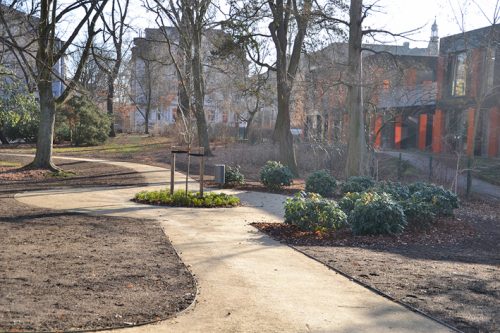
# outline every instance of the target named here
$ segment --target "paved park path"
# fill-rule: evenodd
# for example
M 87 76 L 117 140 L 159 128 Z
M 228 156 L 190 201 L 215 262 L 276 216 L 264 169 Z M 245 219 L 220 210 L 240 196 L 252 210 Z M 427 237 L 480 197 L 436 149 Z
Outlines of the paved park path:
M 69 188 L 17 194 L 16 199 L 29 205 L 101 215 L 111 215 L 158 220 L 184 262 L 191 270 L 197 279 L 199 291 L 194 305 L 174 318 L 155 324 L 125 329 L 124 332 L 340 332 L 449 332 L 449 329 L 425 317 L 413 312 L 370 291 L 286 246 L 257 231 L 248 223 L 261 221 L 272 222 L 282 221 L 284 196 L 263 193 L 231 191 L 242 199 L 244 206 L 230 209 L 198 209 L 155 207 L 133 203 L 129 200 L 139 190 L 165 187 L 169 174 L 168 169 L 130 163 L 106 162 L 133 169 L 144 174 L 150 186 L 129 188 Z M 176 173 L 176 181 L 180 185 L 185 176 Z M 191 182 L 191 186 L 196 189 L 196 183 Z

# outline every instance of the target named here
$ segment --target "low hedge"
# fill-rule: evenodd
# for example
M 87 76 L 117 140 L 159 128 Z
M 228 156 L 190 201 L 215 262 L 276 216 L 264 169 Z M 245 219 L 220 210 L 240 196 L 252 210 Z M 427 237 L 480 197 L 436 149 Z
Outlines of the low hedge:
M 182 190 L 175 191 L 172 196 L 168 190 L 161 190 L 157 191 L 143 191 L 136 194 L 134 198 L 134 201 L 141 203 L 156 205 L 160 205 L 180 207 L 212 208 L 225 207 L 234 207 L 240 205 L 240 200 L 238 197 L 222 193 L 209 192 L 200 197 L 199 192 L 186 192 Z

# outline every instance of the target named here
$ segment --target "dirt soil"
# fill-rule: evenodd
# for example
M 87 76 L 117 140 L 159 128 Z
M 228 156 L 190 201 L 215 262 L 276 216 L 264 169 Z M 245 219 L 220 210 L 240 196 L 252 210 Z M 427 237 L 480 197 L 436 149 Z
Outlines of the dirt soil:
M 0 174 L 0 266 L 0 331 L 61 331 L 98 329 L 128 326 L 167 318 L 186 308 L 193 302 L 196 292 L 196 285 L 193 277 L 178 256 L 157 222 L 127 218 L 89 216 L 35 208 L 17 202 L 13 197 L 17 192 L 60 186 L 111 186 L 141 184 L 145 182 L 142 176 L 127 169 L 102 164 L 56 160 L 58 165 L 77 174 L 67 178 L 53 177 L 43 172 L 16 172 L 13 167 L 2 167 Z M 9 162 L 26 163 L 29 159 L 8 157 Z
M 397 237 L 381 236 L 354 236 L 348 231 L 326 234 L 301 231 L 294 227 L 280 223 L 268 224 L 259 223 L 255 224 L 258 229 L 281 241 L 290 245 L 330 267 L 339 271 L 389 295 L 397 300 L 420 310 L 453 326 L 464 332 L 499 332 L 500 304 L 500 206 L 489 203 L 464 203 L 462 208 L 456 211 L 456 218 L 442 219 L 428 231 L 411 230 Z

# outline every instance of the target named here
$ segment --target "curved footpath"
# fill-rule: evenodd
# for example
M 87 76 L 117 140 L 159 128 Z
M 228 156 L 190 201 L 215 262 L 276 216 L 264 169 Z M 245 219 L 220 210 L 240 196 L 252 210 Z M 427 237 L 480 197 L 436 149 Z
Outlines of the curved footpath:
M 105 162 L 133 169 L 144 174 L 150 186 L 129 188 L 95 188 L 61 189 L 17 194 L 16 198 L 23 203 L 40 207 L 68 210 L 100 215 L 112 215 L 159 220 L 165 232 L 185 263 L 197 278 L 199 289 L 196 304 L 176 317 L 155 324 L 124 329 L 125 332 L 449 332 L 449 329 L 425 317 L 415 313 L 370 291 L 286 246 L 260 233 L 248 224 L 260 221 L 282 221 L 284 196 L 264 193 L 230 191 L 240 197 L 245 206 L 231 209 L 196 209 L 155 207 L 138 204 L 129 201 L 138 190 L 164 187 L 169 176 L 169 170 L 161 168 L 131 163 L 115 162 Z M 176 182 L 182 183 L 184 175 L 176 173 Z M 197 184 L 191 181 L 194 190 Z

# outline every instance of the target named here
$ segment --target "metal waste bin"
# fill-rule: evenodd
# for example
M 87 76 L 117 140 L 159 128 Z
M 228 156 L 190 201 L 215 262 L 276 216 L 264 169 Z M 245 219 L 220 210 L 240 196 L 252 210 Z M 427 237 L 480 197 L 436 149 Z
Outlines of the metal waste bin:
M 223 184 L 225 183 L 225 165 L 223 164 L 217 164 L 216 163 L 215 168 L 214 182 L 222 185 Z

